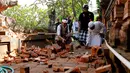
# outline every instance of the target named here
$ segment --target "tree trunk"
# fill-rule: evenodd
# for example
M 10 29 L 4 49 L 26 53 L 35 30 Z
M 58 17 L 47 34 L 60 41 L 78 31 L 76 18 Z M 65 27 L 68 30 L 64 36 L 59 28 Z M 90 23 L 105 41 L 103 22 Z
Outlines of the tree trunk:
M 76 17 L 76 13 L 74 4 L 74 0 L 72 0 L 72 8 L 74 17 Z
M 49 23 L 48 32 L 54 32 L 54 28 L 55 20 L 55 9 L 52 11 L 51 12 L 49 15 L 49 20 L 50 18 Z

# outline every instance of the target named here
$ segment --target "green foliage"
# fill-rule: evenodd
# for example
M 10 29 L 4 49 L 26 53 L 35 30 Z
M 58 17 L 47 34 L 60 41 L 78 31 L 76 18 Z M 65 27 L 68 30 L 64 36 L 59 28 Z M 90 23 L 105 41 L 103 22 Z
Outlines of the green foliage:
M 26 6 L 15 6 L 11 8 L 10 8 L 3 12 L 4 15 L 14 18 L 16 20 L 16 24 L 14 24 L 10 27 L 14 30 L 25 31 L 27 32 L 35 29 L 44 29 L 48 28 L 49 20 L 49 15 L 51 15 L 53 10 L 55 10 L 56 15 L 55 13 L 54 17 L 56 18 L 60 18 L 60 21 L 63 17 L 64 18 L 68 17 L 66 16 L 79 17 L 79 15 L 82 11 L 82 7 L 83 5 L 88 3 L 88 1 L 86 0 L 36 0 L 32 5 L 28 6 L 24 5 Z M 42 9 L 38 7 L 38 4 L 41 4 L 42 6 L 47 5 L 48 9 Z
M 79 15 L 82 11 L 82 7 L 83 5 L 88 3 L 88 1 L 86 0 L 73 0 L 75 1 L 69 0 L 48 0 L 50 1 L 46 3 L 48 7 L 48 9 L 55 9 L 56 11 L 56 17 L 60 18 L 64 18 L 71 15 L 72 16 L 74 16 L 74 13 L 72 8 L 74 7 L 74 8 L 76 12 L 76 16 L 74 17 L 78 17 Z M 72 2 L 74 2 L 73 6 L 72 3 Z
M 102 13 L 101 15 L 101 11 L 100 8 L 101 10 L 100 0 L 96 0 L 98 11 L 98 12 L 101 17 Z
M 23 29 L 20 28 L 19 30 L 26 31 L 24 32 L 29 32 L 31 30 L 38 28 L 42 26 L 47 27 L 48 22 L 49 18 L 48 20 L 48 15 L 46 14 L 47 10 L 43 10 L 43 9 L 36 7 L 38 6 L 34 4 L 34 5 L 29 6 L 25 6 L 21 7 L 22 6 L 17 6 L 10 8 L 5 11 L 4 10 L 4 14 L 15 19 L 16 20 L 16 24 L 13 24 L 17 26 L 14 30 L 19 28 L 18 27 L 22 27 Z
M 97 6 L 97 8 L 100 8 L 100 1 L 98 0 L 96 0 Z

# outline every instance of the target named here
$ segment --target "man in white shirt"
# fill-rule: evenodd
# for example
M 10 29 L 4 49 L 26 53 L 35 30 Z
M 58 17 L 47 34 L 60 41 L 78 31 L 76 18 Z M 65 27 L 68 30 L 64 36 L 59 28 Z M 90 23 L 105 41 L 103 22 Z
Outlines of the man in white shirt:
M 65 49 L 65 44 L 69 44 L 71 41 L 71 37 L 70 39 L 71 34 L 70 36 L 68 29 L 67 22 L 65 19 L 63 19 L 61 24 L 58 25 L 57 30 L 57 35 L 55 39 L 58 45 L 62 47 L 62 49 Z
M 74 39 L 78 39 L 79 35 L 79 24 L 77 18 L 75 18 L 75 22 L 74 20 L 72 27 L 72 31 Z

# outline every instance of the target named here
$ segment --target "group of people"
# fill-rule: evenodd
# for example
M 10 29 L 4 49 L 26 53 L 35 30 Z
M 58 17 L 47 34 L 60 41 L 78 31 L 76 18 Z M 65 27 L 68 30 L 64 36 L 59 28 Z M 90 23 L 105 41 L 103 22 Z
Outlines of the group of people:
M 92 12 L 88 11 L 88 7 L 89 9 L 88 5 L 84 5 L 83 8 L 83 12 L 80 14 L 79 19 L 75 18 L 75 20 L 72 24 L 72 19 L 71 21 L 70 16 L 66 19 L 62 19 L 62 20 L 61 24 L 60 22 L 57 22 L 56 25 L 56 31 L 57 35 L 55 39 L 56 39 L 57 43 L 61 46 L 62 46 L 63 50 L 65 47 L 66 46 L 62 44 L 67 44 L 71 43 L 71 35 L 73 35 L 72 37 L 76 40 L 78 40 L 79 41 L 81 45 L 85 45 L 90 47 L 93 46 L 100 46 L 102 43 L 102 38 L 104 37 L 100 36 L 105 34 L 105 27 L 103 23 L 101 22 L 101 18 L 99 15 L 94 23 L 94 14 Z M 59 21 L 59 19 L 57 20 Z

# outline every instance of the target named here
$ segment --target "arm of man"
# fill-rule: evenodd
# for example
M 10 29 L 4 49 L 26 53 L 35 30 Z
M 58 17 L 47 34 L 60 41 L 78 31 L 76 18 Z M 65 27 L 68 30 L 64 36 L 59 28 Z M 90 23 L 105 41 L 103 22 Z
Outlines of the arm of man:
M 104 30 L 105 26 L 101 21 L 100 23 L 101 28 L 100 33 L 100 35 L 103 39 L 105 34 Z

